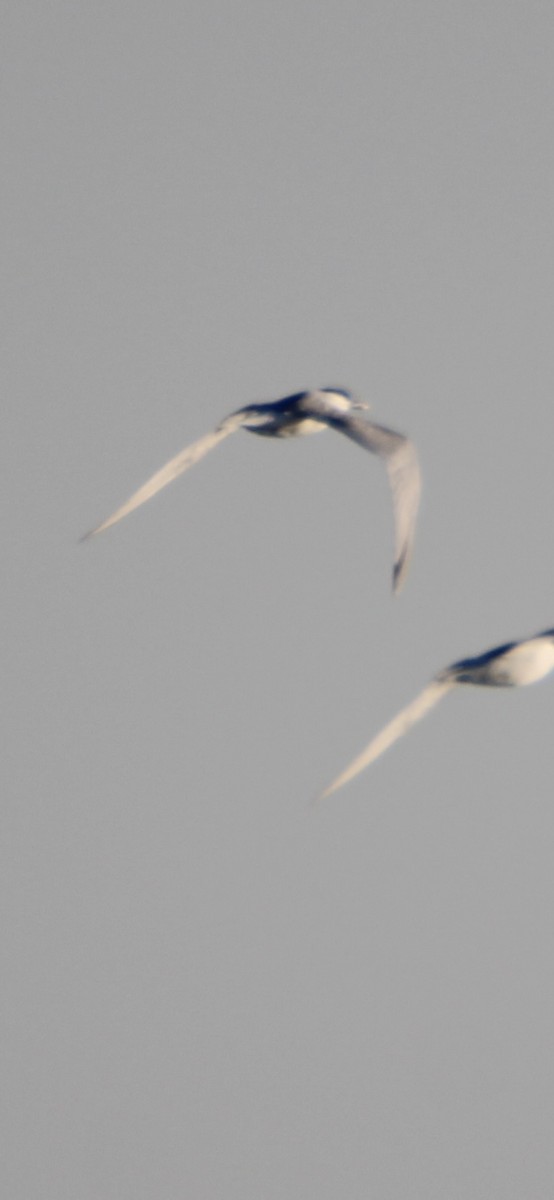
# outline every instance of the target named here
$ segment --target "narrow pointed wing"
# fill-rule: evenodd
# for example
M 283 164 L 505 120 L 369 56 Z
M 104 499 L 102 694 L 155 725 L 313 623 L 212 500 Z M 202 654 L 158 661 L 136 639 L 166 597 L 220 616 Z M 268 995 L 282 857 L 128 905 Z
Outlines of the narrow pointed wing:
M 344 417 L 333 418 L 327 423 L 350 438 L 369 451 L 378 455 L 384 460 L 392 493 L 395 533 L 395 558 L 393 572 L 393 589 L 396 594 L 401 589 L 406 577 L 412 552 L 421 490 L 421 477 L 418 456 L 414 444 L 404 435 L 346 413 Z
M 240 410 L 226 418 L 216 429 L 193 443 L 184 449 L 157 472 L 108 518 L 83 536 L 81 542 L 102 532 L 118 522 L 153 496 L 203 457 L 222 440 L 242 426 L 245 416 L 244 411 Z
M 364 751 L 330 784 L 320 793 L 319 800 L 327 797 L 348 782 L 382 754 L 414 724 L 424 716 L 454 685 L 455 681 L 450 678 L 441 677 L 434 680 L 378 734 L 371 741 Z

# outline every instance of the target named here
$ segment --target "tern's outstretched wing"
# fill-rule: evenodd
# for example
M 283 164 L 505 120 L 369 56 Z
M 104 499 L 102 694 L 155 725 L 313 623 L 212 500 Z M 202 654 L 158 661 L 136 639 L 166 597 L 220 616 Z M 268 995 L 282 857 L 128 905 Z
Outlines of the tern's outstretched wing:
M 149 499 L 204 456 L 222 440 L 241 427 L 247 415 L 241 410 L 224 419 L 216 429 L 185 448 L 156 473 L 107 519 L 82 537 L 83 541 L 105 530 L 115 524 Z
M 318 798 L 322 799 L 330 795 L 352 779 L 386 750 L 414 724 L 424 716 L 455 684 L 455 679 L 442 676 L 431 681 L 423 691 L 405 708 L 372 740 L 364 751 L 330 784 L 321 792 Z
M 417 452 L 413 443 L 403 435 L 350 414 L 328 420 L 328 424 L 373 453 L 377 454 L 384 459 L 392 492 L 395 532 L 395 558 L 393 572 L 393 590 L 398 593 L 405 580 L 413 546 L 421 489 L 421 476 Z

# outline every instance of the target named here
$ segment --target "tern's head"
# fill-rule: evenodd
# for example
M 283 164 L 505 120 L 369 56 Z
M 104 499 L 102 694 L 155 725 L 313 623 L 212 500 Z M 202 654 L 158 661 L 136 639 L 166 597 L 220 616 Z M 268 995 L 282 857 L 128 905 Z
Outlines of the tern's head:
M 331 387 L 325 387 L 320 389 L 322 392 L 349 402 L 349 408 L 361 410 L 366 410 L 370 407 L 368 403 L 358 401 L 354 396 L 352 392 L 346 389 Z

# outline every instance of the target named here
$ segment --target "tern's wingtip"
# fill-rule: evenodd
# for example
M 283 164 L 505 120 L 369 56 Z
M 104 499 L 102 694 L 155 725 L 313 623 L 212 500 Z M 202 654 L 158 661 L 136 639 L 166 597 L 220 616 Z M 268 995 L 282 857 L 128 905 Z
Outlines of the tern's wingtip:
M 407 571 L 407 567 L 405 561 L 400 561 L 394 564 L 392 578 L 392 592 L 395 597 L 400 593 L 404 586 Z
M 78 544 L 82 544 L 91 540 L 95 536 L 98 531 L 95 527 L 80 536 L 78 540 Z
M 319 806 L 319 804 L 330 796 L 336 788 L 334 782 L 333 784 L 328 785 L 313 796 L 311 802 L 311 807 L 314 808 Z

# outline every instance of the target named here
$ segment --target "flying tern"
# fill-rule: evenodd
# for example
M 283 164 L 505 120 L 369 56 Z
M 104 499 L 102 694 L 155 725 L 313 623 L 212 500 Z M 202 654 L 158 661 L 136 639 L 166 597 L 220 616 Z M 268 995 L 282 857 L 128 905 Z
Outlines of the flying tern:
M 157 472 L 108 518 L 87 533 L 81 540 L 85 540 L 108 529 L 145 502 L 203 457 L 221 441 L 240 428 L 262 436 L 288 437 L 320 432 L 328 428 L 336 430 L 383 459 L 391 486 L 395 529 L 395 552 L 393 572 L 393 591 L 398 592 L 405 580 L 412 551 L 421 487 L 419 463 L 414 444 L 403 435 L 355 415 L 355 410 L 368 409 L 368 405 L 357 401 L 348 390 L 324 388 L 300 392 L 271 403 L 250 404 L 226 417 L 214 430 L 184 449 Z
M 351 780 L 374 761 L 440 701 L 452 688 L 468 684 L 477 686 L 512 687 L 529 685 L 548 675 L 554 669 L 554 629 L 549 629 L 528 639 L 503 644 L 475 657 L 463 659 L 454 663 L 437 673 L 423 691 L 371 740 L 369 744 L 338 777 L 320 793 L 319 800 L 327 797 Z

